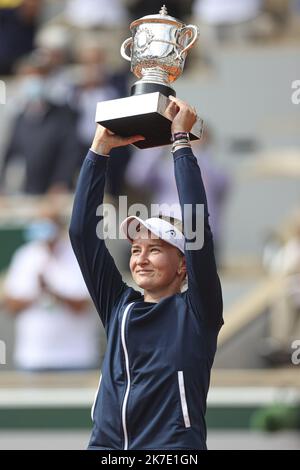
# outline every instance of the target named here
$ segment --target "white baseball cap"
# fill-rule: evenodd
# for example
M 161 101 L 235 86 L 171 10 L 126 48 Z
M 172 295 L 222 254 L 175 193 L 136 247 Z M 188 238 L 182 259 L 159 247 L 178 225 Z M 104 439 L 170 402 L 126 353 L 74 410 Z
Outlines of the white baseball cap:
M 158 217 L 154 217 L 143 220 L 136 216 L 129 216 L 121 223 L 120 227 L 123 232 L 129 241 L 132 242 L 134 238 L 134 235 L 140 231 L 140 225 L 142 225 L 146 228 L 152 233 L 161 239 L 174 246 L 180 250 L 184 255 L 185 238 L 181 231 L 178 230 L 175 226 L 168 222 Z

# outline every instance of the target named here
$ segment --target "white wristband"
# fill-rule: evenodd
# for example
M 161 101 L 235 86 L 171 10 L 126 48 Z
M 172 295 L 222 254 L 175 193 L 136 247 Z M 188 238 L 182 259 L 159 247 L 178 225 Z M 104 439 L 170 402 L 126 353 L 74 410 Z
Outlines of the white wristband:
M 110 155 L 108 154 L 103 154 L 96 151 L 91 148 L 89 150 L 96 154 L 100 156 L 110 157 Z

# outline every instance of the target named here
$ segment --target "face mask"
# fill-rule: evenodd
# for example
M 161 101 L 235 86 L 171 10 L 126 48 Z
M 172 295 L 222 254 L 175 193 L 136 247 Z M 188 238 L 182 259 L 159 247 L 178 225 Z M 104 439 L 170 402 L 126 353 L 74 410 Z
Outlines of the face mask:
M 43 99 L 45 96 L 45 88 L 43 79 L 37 76 L 31 76 L 33 77 L 28 77 L 24 79 L 21 85 L 21 93 L 27 101 L 37 101 Z
M 49 242 L 53 241 L 58 237 L 59 233 L 59 228 L 57 224 L 50 220 L 45 219 L 33 222 L 27 226 L 25 230 L 24 237 L 27 242 L 32 241 L 40 241 Z

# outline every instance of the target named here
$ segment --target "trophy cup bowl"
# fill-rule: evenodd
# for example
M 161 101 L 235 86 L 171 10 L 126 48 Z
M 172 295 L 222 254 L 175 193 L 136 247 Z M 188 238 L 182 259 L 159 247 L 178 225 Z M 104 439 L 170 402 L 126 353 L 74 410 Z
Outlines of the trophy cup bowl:
M 105 101 L 97 104 L 96 121 L 116 134 L 126 137 L 135 134 L 142 134 L 146 140 L 133 144 L 140 148 L 147 148 L 156 146 L 167 145 L 171 143 L 171 131 L 172 117 L 169 112 L 170 95 L 177 96 L 171 84 L 182 74 L 187 53 L 197 40 L 199 35 L 198 28 L 193 25 L 187 25 L 169 15 L 164 5 L 158 15 L 148 15 L 132 22 L 130 26 L 132 37 L 126 39 L 123 43 L 120 50 L 122 57 L 131 62 L 131 70 L 138 79 L 131 88 L 131 97 Z M 198 119 L 190 133 L 191 140 L 199 139 L 202 133 L 203 121 Z

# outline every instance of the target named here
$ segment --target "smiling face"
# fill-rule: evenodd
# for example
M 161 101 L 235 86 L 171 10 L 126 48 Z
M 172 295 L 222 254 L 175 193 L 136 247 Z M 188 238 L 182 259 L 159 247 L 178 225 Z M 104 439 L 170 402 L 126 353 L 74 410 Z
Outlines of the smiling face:
M 133 240 L 132 245 L 130 263 L 130 268 L 133 278 L 137 285 L 146 291 L 154 293 L 157 292 L 166 293 L 166 296 L 176 292 L 180 292 L 180 288 L 182 281 L 185 276 L 185 267 L 184 258 L 176 247 L 159 238 L 147 230 L 146 228 L 142 227 Z

